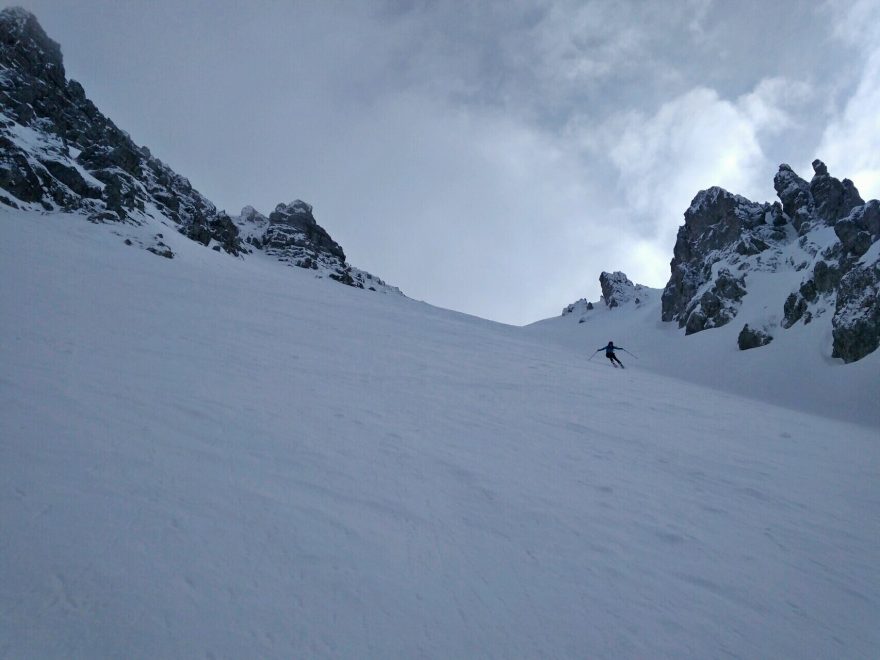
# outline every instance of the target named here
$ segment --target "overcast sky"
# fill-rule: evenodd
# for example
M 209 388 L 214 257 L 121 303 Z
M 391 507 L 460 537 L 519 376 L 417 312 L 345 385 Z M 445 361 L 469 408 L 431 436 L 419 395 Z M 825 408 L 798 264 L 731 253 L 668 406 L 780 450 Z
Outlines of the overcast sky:
M 866 199 L 880 194 L 880 0 L 842 2 L 779 0 L 416 1 L 120 0 L 19 0 L 61 45 L 68 76 L 80 81 L 98 108 L 218 205 L 235 215 L 248 203 L 267 215 L 278 203 L 301 199 L 313 204 L 317 221 L 342 245 L 350 262 L 400 287 L 411 298 L 517 325 L 556 315 L 578 298 L 598 299 L 600 271 L 623 270 L 634 281 L 661 288 L 667 281 L 675 234 L 690 200 L 700 190 L 716 184 L 757 201 L 775 200 L 771 179 L 783 161 L 809 180 L 813 157 L 823 158 L 833 176 L 852 178 Z

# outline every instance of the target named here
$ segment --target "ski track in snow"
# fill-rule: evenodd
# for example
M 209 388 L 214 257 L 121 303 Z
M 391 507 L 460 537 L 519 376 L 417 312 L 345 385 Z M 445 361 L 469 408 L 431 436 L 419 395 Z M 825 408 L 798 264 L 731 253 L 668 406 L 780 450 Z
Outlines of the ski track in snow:
M 612 370 L 555 331 L 500 325 L 409 300 L 351 289 L 258 259 L 238 261 L 202 248 L 165 227 L 166 241 L 178 255 L 171 262 L 122 244 L 121 233 L 156 229 L 91 225 L 78 218 L 32 215 L 2 211 L 0 313 L 0 657 L 619 658 L 873 658 L 880 648 L 880 467 L 877 428 L 828 419 L 660 376 L 630 359 L 627 370 Z

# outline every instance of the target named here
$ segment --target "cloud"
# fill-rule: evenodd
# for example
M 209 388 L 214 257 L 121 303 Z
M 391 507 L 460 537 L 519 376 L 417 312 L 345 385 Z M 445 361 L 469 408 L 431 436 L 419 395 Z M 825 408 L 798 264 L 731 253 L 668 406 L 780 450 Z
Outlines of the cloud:
M 776 165 L 768 161 L 761 141 L 784 132 L 795 124 L 789 109 L 810 98 L 812 89 L 802 83 L 776 78 L 762 80 L 749 92 L 733 100 L 723 99 L 716 90 L 697 87 L 664 103 L 652 114 L 632 111 L 611 119 L 595 129 L 584 123 L 574 129 L 586 151 L 595 162 L 607 161 L 616 174 L 617 212 L 625 221 L 621 223 L 626 240 L 636 247 L 624 256 L 620 265 L 632 278 L 653 286 L 662 286 L 668 277 L 668 263 L 683 213 L 699 190 L 719 186 L 758 201 L 776 198 L 771 184 Z
M 832 4 L 836 21 L 834 34 L 842 41 L 857 49 L 861 56 L 857 61 L 859 67 L 858 82 L 853 93 L 842 105 L 842 110 L 832 117 L 823 133 L 818 152 L 833 174 L 852 179 L 864 198 L 880 198 L 880 6 L 875 2 L 860 1 L 850 5 Z
M 856 91 L 846 104 L 842 113 L 830 122 L 823 135 L 818 151 L 834 173 L 851 178 L 864 197 L 880 198 L 880 48 L 869 59 L 865 66 L 862 78 Z
M 409 296 L 447 307 L 513 323 L 524 323 L 555 314 L 567 303 L 584 295 L 585 288 L 593 289 L 601 267 L 611 268 L 585 256 L 602 253 L 611 257 L 615 251 L 599 183 L 585 176 L 576 151 L 530 124 L 488 108 L 478 111 L 440 105 L 417 94 L 402 94 L 386 97 L 372 112 L 347 125 L 322 162 L 314 165 L 329 170 L 315 172 L 315 181 L 332 181 L 333 188 L 317 189 L 316 217 L 344 247 L 350 261 L 401 287 Z
M 791 112 L 813 100 L 814 91 L 809 85 L 801 81 L 792 81 L 779 77 L 763 79 L 759 82 L 755 89 L 739 98 L 736 104 L 739 110 L 746 116 L 756 132 L 776 134 L 793 127 L 795 121 Z

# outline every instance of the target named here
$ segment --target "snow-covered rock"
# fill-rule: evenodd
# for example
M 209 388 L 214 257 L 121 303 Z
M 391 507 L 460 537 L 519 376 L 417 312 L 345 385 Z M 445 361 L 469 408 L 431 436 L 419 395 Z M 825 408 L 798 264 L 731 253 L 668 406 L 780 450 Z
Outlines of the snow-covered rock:
M 738 336 L 738 347 L 742 350 L 747 350 L 766 345 L 772 341 L 773 337 L 765 330 L 752 328 L 746 323 Z
M 584 298 L 570 304 L 563 309 L 562 316 L 576 316 L 580 324 L 589 320 L 592 315 L 603 313 L 637 309 L 642 307 L 647 303 L 658 302 L 661 290 L 634 283 L 623 272 L 617 271 L 612 273 L 604 272 L 600 274 L 599 281 L 602 295 L 596 303 L 591 302 Z
M 207 245 L 212 244 L 234 255 L 242 250 L 235 226 L 187 181 L 134 142 L 88 100 L 80 83 L 66 79 L 60 47 L 46 35 L 34 16 L 24 10 L 15 8 L 0 11 L 0 65 L 5 69 L 0 84 L 0 203 L 26 210 L 50 211 L 59 210 L 82 212 L 94 221 L 114 221 L 141 224 L 157 218 L 170 219 L 180 232 Z
M 842 182 L 828 174 L 826 165 L 820 160 L 816 159 L 812 164 L 815 173 L 810 183 L 810 192 L 813 198 L 816 215 L 827 224 L 833 224 L 838 220 L 847 216 L 855 208 L 865 204 L 851 180 L 845 178 Z
M 278 204 L 268 218 L 249 205 L 243 208 L 239 217 L 233 219 L 244 242 L 250 246 L 250 250 L 260 251 L 287 265 L 313 270 L 320 277 L 326 277 L 348 285 L 375 291 L 400 294 L 400 289 L 387 284 L 381 279 L 348 264 L 343 249 L 315 219 L 312 206 L 300 199 L 287 204 Z
M 138 146 L 95 107 L 78 82 L 66 78 L 60 46 L 48 37 L 34 16 L 21 8 L 0 11 L 0 204 L 25 211 L 76 211 L 97 222 L 117 222 L 141 226 L 163 224 L 214 250 L 241 256 L 260 249 L 289 264 L 317 270 L 318 274 L 360 288 L 399 292 L 379 279 L 346 263 L 342 249 L 315 221 L 309 205 L 300 201 L 279 205 L 268 218 L 247 207 L 234 219 L 193 188 L 189 181 L 152 156 L 148 148 Z M 125 240 L 168 258 L 175 254 L 160 237 L 162 231 L 149 230 Z
M 737 317 L 745 296 L 754 291 L 752 281 L 755 273 L 805 273 L 777 304 L 783 330 L 800 323 L 808 323 L 826 314 L 834 342 L 827 352 L 850 363 L 875 350 L 880 342 L 880 323 L 877 316 L 877 242 L 880 237 L 880 204 L 875 200 L 864 202 L 851 181 L 832 178 L 822 160 L 813 161 L 815 175 L 809 184 L 785 164 L 781 164 L 773 181 L 781 202 L 759 204 L 716 187 L 699 192 L 684 215 L 685 223 L 679 230 L 671 266 L 671 276 L 662 296 L 662 320 L 676 322 L 689 334 L 723 326 Z M 769 311 L 767 322 L 777 314 Z
M 735 317 L 745 291 L 743 277 L 733 274 L 742 270 L 741 261 L 767 252 L 771 246 L 785 240 L 787 234 L 783 217 L 783 208 L 778 205 L 758 204 L 717 187 L 699 192 L 684 215 L 685 223 L 679 230 L 671 264 L 671 277 L 662 294 L 662 321 L 676 321 L 689 334 L 725 324 Z M 754 260 L 755 267 L 774 267 L 758 258 Z
M 623 272 L 617 271 L 613 273 L 601 272 L 599 280 L 602 293 L 602 298 L 608 308 L 612 308 L 627 304 L 640 305 L 649 288 L 630 281 Z

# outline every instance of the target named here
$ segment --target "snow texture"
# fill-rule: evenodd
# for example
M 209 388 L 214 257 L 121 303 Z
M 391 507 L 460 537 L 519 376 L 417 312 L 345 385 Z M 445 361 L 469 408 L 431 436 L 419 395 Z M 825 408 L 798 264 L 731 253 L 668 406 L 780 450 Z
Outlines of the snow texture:
M 659 295 L 636 307 L 590 310 L 583 324 L 574 314 L 522 328 L 500 325 L 395 296 L 374 295 L 265 260 L 234 260 L 171 232 L 165 239 L 176 258 L 159 260 L 122 242 L 148 227 L 81 222 L 81 218 L 0 210 L 0 314 L 0 658 L 191 657 L 338 658 L 875 658 L 880 647 L 880 447 L 876 411 L 877 353 L 844 367 L 813 349 L 817 324 L 792 328 L 806 356 L 790 370 L 784 388 L 770 376 L 794 343 L 779 341 L 744 354 L 715 338 L 733 327 L 688 336 L 658 321 Z M 841 397 L 842 388 L 862 426 L 812 414 L 816 396 Z M 620 372 L 588 354 L 610 338 L 640 356 Z M 677 363 L 682 378 L 755 383 L 751 399 L 661 375 Z M 800 380 L 814 369 L 816 394 Z M 739 316 L 756 312 L 748 295 Z

